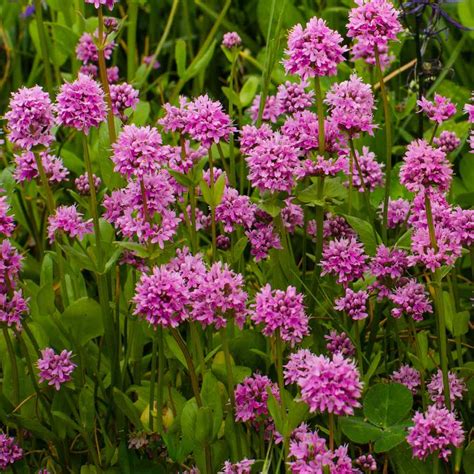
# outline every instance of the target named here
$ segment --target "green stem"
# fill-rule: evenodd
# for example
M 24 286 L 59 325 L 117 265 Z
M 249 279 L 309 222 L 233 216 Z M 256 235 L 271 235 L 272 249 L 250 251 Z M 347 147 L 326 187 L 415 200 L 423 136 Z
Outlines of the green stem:
M 12 372 L 11 376 L 12 376 L 13 403 L 16 407 L 19 403 L 20 390 L 19 381 L 19 375 L 17 362 L 16 357 L 10 336 L 8 330 L 5 326 L 2 329 L 6 344 L 8 353 L 10 360 Z
M 164 351 L 164 345 L 163 330 L 160 326 L 157 330 L 158 332 L 158 376 L 157 383 L 158 387 L 157 400 L 158 432 L 161 436 L 163 433 L 163 401 L 164 379 L 165 360 Z
M 52 78 L 51 65 L 49 56 L 48 45 L 47 37 L 45 27 L 43 20 L 42 1 L 40 0 L 34 0 L 37 28 L 39 41 L 40 45 L 41 55 L 43 59 L 43 64 L 44 68 L 45 76 L 46 87 L 50 95 L 53 93 L 53 82 Z
M 325 122 L 324 111 L 323 98 L 319 76 L 315 76 L 314 81 L 314 85 L 316 101 L 317 108 L 318 122 L 318 149 L 319 155 L 324 156 L 325 150 Z
M 357 320 L 354 320 L 355 337 L 357 345 L 357 354 L 359 369 L 361 376 L 363 376 L 364 369 L 363 362 L 362 343 L 360 335 L 360 330 L 359 323 L 361 323 Z
M 313 295 L 316 295 L 319 284 L 319 278 L 321 270 L 320 263 L 323 251 L 324 229 L 324 208 L 321 204 L 316 207 L 316 236 L 315 259 L 312 282 L 312 291 Z M 324 195 L 324 176 L 319 176 L 317 183 L 317 200 L 322 200 Z M 312 299 L 311 308 L 313 309 L 316 302 L 314 298 Z
M 127 79 L 130 84 L 135 76 L 137 62 L 136 51 L 136 38 L 138 18 L 138 2 L 135 0 L 129 0 L 127 28 Z
M 437 123 L 436 123 L 433 130 L 432 136 L 431 136 L 429 144 L 431 145 L 432 144 L 437 132 L 439 124 Z
M 99 25 L 99 47 L 98 45 L 99 72 L 100 78 L 105 95 L 107 106 L 107 120 L 110 144 L 111 146 L 116 140 L 116 135 L 114 118 L 108 78 L 104 52 L 107 38 L 104 29 L 104 22 L 102 6 L 101 5 L 98 11 Z
M 329 448 L 332 452 L 334 449 L 334 430 L 335 432 L 334 425 L 334 414 L 330 412 L 329 414 L 328 412 L 328 418 L 329 438 Z
M 150 375 L 149 398 L 149 426 L 150 430 L 154 431 L 154 425 L 153 416 L 155 396 L 155 382 L 156 378 L 157 356 L 157 339 L 156 335 L 153 335 L 152 348 L 151 368 Z
M 277 373 L 278 383 L 280 395 L 281 413 L 283 424 L 285 426 L 287 413 L 286 412 L 286 407 L 284 393 L 284 387 L 283 362 L 283 343 L 281 339 L 280 333 L 281 332 L 277 331 L 275 338 L 276 361 L 275 362 Z M 287 436 L 284 434 L 284 443 L 285 459 L 289 458 L 288 457 L 289 447 L 289 441 Z
M 215 197 L 214 169 L 212 152 L 211 148 L 209 148 L 209 154 L 208 152 L 209 160 L 210 182 L 211 199 L 212 199 L 210 204 L 211 212 L 211 223 L 212 245 L 212 261 L 214 262 L 216 259 L 217 253 L 216 232 Z
M 443 378 L 443 387 L 446 409 L 451 410 L 448 364 L 447 352 L 448 348 L 447 344 L 446 325 L 444 309 L 444 305 L 442 287 L 442 275 L 440 270 L 438 267 L 433 273 L 433 278 L 431 285 L 435 294 L 435 306 L 438 322 L 440 359 Z M 427 192 L 425 195 L 425 207 L 431 245 L 436 254 L 438 250 L 430 199 Z
M 408 317 L 409 325 L 411 331 L 413 336 L 415 346 L 416 356 L 419 361 L 420 365 L 420 384 L 421 388 L 422 402 L 423 409 L 425 412 L 427 404 L 425 384 L 425 371 L 423 366 L 421 350 L 419 342 L 417 337 L 417 333 L 415 324 L 414 320 L 410 317 Z
M 375 46 L 376 69 L 377 69 L 380 86 L 380 90 L 383 103 L 385 123 L 386 141 L 385 186 L 383 214 L 383 221 L 382 230 L 384 242 L 387 242 L 388 205 L 390 195 L 392 160 L 392 130 L 391 117 L 387 91 L 384 80 L 383 73 L 381 67 L 379 52 L 377 46 Z

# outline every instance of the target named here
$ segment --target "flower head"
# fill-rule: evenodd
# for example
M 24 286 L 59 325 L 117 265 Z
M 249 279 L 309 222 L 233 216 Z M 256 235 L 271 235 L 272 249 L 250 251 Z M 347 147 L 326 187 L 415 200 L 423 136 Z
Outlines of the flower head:
M 74 128 L 88 135 L 90 128 L 97 127 L 106 120 L 106 108 L 103 91 L 98 83 L 90 77 L 79 73 L 78 79 L 71 83 L 67 83 L 63 84 L 57 97 L 57 103 L 56 107 L 58 114 L 58 120 L 61 125 Z
M 94 37 L 86 32 L 82 34 L 76 47 L 76 55 L 79 60 L 85 65 L 89 63 L 98 63 L 99 59 L 98 50 Z M 104 48 L 104 58 L 108 60 L 111 58 L 115 43 L 111 42 L 107 42 Z M 95 36 L 97 39 L 97 32 Z M 93 73 L 92 76 L 96 76 Z
M 219 471 L 219 474 L 251 474 L 251 468 L 255 461 L 250 459 L 244 458 L 244 459 L 234 464 L 229 461 L 225 461 L 224 466 L 222 471 Z
M 440 149 L 446 154 L 450 153 L 456 149 L 460 145 L 461 141 L 458 137 L 455 132 L 445 130 L 440 133 L 439 137 L 435 137 L 433 141 L 434 145 Z
M 308 404 L 311 412 L 327 412 L 339 415 L 353 415 L 354 409 L 360 406 L 359 400 L 362 393 L 362 384 L 359 373 L 353 361 L 344 358 L 341 353 L 333 354 L 331 359 L 323 355 L 317 356 L 306 350 L 302 350 L 290 356 L 289 361 L 285 368 L 285 380 L 295 382 L 301 390 L 301 400 Z M 293 357 L 297 359 L 299 366 L 292 363 Z M 304 351 L 305 357 L 301 359 L 299 352 Z
M 354 320 L 360 320 L 364 319 L 368 317 L 367 308 L 367 301 L 369 297 L 368 292 L 363 290 L 355 292 L 349 288 L 346 288 L 346 292 L 344 296 L 336 299 L 335 303 L 335 309 L 339 311 L 343 311 L 347 313 L 349 317 Z
M 245 233 L 251 245 L 251 254 L 257 262 L 268 257 L 268 254 L 271 249 L 280 249 L 282 248 L 279 236 L 272 224 L 257 222 L 248 230 Z
M 417 321 L 422 321 L 424 313 L 432 313 L 432 307 L 427 294 L 425 287 L 414 279 L 409 279 L 406 283 L 401 286 L 397 287 L 389 297 L 392 302 L 395 306 L 391 311 L 391 315 L 396 318 L 400 318 L 403 313 Z
M 135 289 L 135 294 L 132 301 L 136 304 L 134 314 L 145 318 L 155 329 L 159 325 L 165 327 L 176 327 L 188 318 L 188 307 L 190 303 L 190 295 L 182 276 L 177 272 L 163 266 L 159 267 L 154 267 L 150 275 L 143 274 Z
M 87 172 L 75 179 L 75 185 L 78 192 L 82 195 L 89 195 L 90 191 L 89 177 Z M 94 174 L 93 177 L 94 187 L 97 192 L 100 187 L 101 183 L 101 178 Z
M 362 277 L 366 268 L 366 257 L 362 244 L 358 242 L 352 237 L 350 238 L 342 238 L 333 240 L 328 243 L 323 250 L 322 269 L 321 275 L 332 274 L 337 276 L 337 282 L 345 285 Z
M 297 74 L 303 78 L 319 76 L 331 76 L 336 74 L 337 66 L 340 62 L 344 61 L 343 53 L 348 50 L 345 46 L 341 46 L 343 39 L 339 33 L 329 28 L 324 20 L 314 17 L 309 20 L 304 29 L 300 24 L 295 25 L 289 33 L 288 38 L 288 47 L 286 51 L 287 59 L 283 62 L 287 72 L 291 74 Z
M 78 211 L 76 205 L 70 206 L 59 206 L 56 210 L 55 214 L 50 216 L 48 219 L 48 237 L 50 242 L 54 242 L 56 232 L 61 231 L 63 232 L 71 238 L 78 237 L 81 241 L 84 235 L 92 233 L 93 227 L 92 220 L 84 221 L 82 214 Z
M 109 8 L 109 10 L 112 10 L 114 6 L 119 0 L 85 0 L 86 3 L 93 4 L 97 9 L 101 7 L 103 5 Z
M 264 108 L 263 107 L 262 120 L 265 122 L 269 122 L 276 123 L 279 117 L 284 111 L 281 103 L 277 96 L 270 95 L 266 97 Z M 260 95 L 256 95 L 249 110 L 252 122 L 257 122 L 259 114 L 261 97 Z
M 428 407 L 426 413 L 417 412 L 413 418 L 414 426 L 407 429 L 409 433 L 406 439 L 408 443 L 412 448 L 414 457 L 423 460 L 430 454 L 438 451 L 438 456 L 446 461 L 449 457 L 451 453 L 450 444 L 459 447 L 464 440 L 464 434 L 461 422 L 456 419 L 454 413 L 449 411 L 445 408 L 439 408 L 434 405 Z
M 387 222 L 388 228 L 393 229 L 400 225 L 405 223 L 408 217 L 410 209 L 410 202 L 402 198 L 400 198 L 395 200 L 389 199 L 388 205 L 387 218 Z M 383 202 L 380 209 L 380 215 L 383 210 Z
M 51 131 L 55 121 L 53 114 L 53 108 L 48 94 L 39 86 L 35 86 L 31 88 L 22 88 L 12 94 L 8 111 L 5 115 L 10 141 L 22 148 L 28 150 L 38 145 L 49 146 L 53 139 L 53 136 Z
M 158 120 L 158 124 L 160 124 L 166 132 L 184 131 L 187 121 L 187 117 L 189 102 L 186 97 L 180 96 L 179 99 L 179 107 L 174 106 L 169 103 L 163 104 L 163 108 L 165 111 L 165 116 Z
M 13 464 L 18 460 L 22 459 L 23 455 L 23 450 L 15 443 L 15 439 L 3 433 L 0 433 L 0 469 L 3 471 L 8 469 L 9 465 Z
M 221 222 L 223 224 L 225 232 L 232 232 L 235 225 L 240 225 L 246 228 L 251 228 L 255 218 L 256 205 L 251 202 L 249 197 L 245 195 L 240 195 L 236 189 L 229 187 L 225 187 L 221 203 L 215 208 L 215 217 L 217 222 Z
M 262 333 L 267 336 L 272 336 L 278 331 L 281 338 L 292 345 L 301 341 L 303 337 L 309 334 L 309 330 L 308 317 L 305 313 L 303 302 L 303 294 L 297 293 L 296 288 L 289 286 L 285 291 L 281 290 L 272 290 L 271 286 L 267 283 L 259 292 L 256 296 L 251 318 L 254 323 L 263 326 Z
M 110 96 L 112 104 L 112 108 L 114 115 L 119 117 L 123 120 L 126 120 L 125 110 L 129 108 L 135 109 L 139 101 L 139 91 L 135 89 L 129 84 L 125 82 L 121 84 L 112 84 L 110 87 Z
M 367 65 L 376 66 L 377 62 L 375 54 L 375 45 L 373 40 L 368 36 L 359 36 L 356 40 L 352 47 L 352 60 L 362 59 Z M 380 65 L 382 70 L 387 69 L 395 58 L 394 56 L 389 53 L 388 43 L 379 43 L 377 46 Z
M 12 215 L 10 215 L 10 207 L 6 196 L 0 196 L 0 232 L 3 236 L 10 237 L 12 233 L 15 228 L 14 220 Z
M 366 454 L 368 455 L 362 455 L 358 457 L 355 461 L 355 465 L 356 464 L 361 467 L 364 471 L 377 471 L 377 464 L 375 458 L 370 454 Z
M 443 151 L 432 147 L 424 140 L 415 140 L 408 145 L 404 158 L 404 162 L 400 170 L 400 181 L 409 191 L 416 192 L 437 189 L 441 191 L 448 191 L 452 177 L 452 168 Z
M 285 83 L 278 86 L 278 90 L 276 98 L 285 114 L 292 114 L 299 111 L 302 111 L 311 106 L 313 102 L 314 92 L 312 91 L 306 92 L 307 82 L 293 83 L 295 82 L 286 81 Z
M 42 357 L 37 362 L 37 366 L 40 372 L 39 375 L 39 382 L 41 383 L 47 381 L 49 386 L 54 386 L 56 390 L 60 390 L 61 385 L 71 380 L 71 375 L 77 365 L 71 361 L 72 351 L 63 350 L 60 354 L 56 354 L 53 348 L 46 348 L 41 351 Z
M 7 327 L 15 326 L 17 330 L 21 330 L 23 317 L 27 315 L 28 311 L 28 307 L 27 300 L 24 298 L 21 290 L 14 290 L 10 296 L 7 292 L 0 293 L 0 323 L 5 323 Z
M 452 117 L 456 112 L 456 107 L 449 99 L 438 94 L 435 94 L 433 103 L 431 102 L 424 97 L 416 102 L 420 108 L 420 112 L 424 112 L 430 120 L 440 124 L 445 121 Z
M 338 126 L 340 130 L 354 137 L 358 136 L 360 132 L 366 132 L 373 136 L 373 130 L 375 126 L 373 122 L 374 98 L 370 85 L 363 82 L 356 74 L 352 74 L 349 80 L 339 83 L 334 83 L 327 95 L 325 101 L 329 106 L 332 121 Z
M 249 154 L 252 149 L 273 136 L 273 132 L 271 128 L 268 124 L 263 124 L 259 127 L 252 125 L 244 125 L 240 132 L 240 149 L 243 154 Z
M 428 392 L 432 401 L 439 407 L 445 407 L 443 376 L 441 369 L 439 369 L 432 377 L 430 382 L 427 386 Z M 457 377 L 455 373 L 449 371 L 448 376 L 448 381 L 451 405 L 453 405 L 457 399 L 462 399 L 465 391 L 466 391 L 466 386 L 463 379 Z
M 241 45 L 242 41 L 238 33 L 234 32 L 228 32 L 223 35 L 222 46 L 228 49 L 231 49 L 237 47 Z
M 360 169 L 354 165 L 353 174 L 353 186 L 360 192 L 364 192 L 364 184 L 367 191 L 372 191 L 377 187 L 383 185 L 384 179 L 384 175 L 382 170 L 383 165 L 377 162 L 375 158 L 375 153 L 371 152 L 368 147 L 364 146 L 361 154 L 357 151 L 355 152 L 357 161 L 359 165 Z
M 16 181 L 19 183 L 26 181 L 30 181 L 39 177 L 39 173 L 36 160 L 35 155 L 32 151 L 27 151 L 20 155 L 16 155 L 14 160 L 16 166 L 13 175 Z M 48 179 L 51 183 L 58 183 L 64 181 L 70 173 L 65 167 L 61 158 L 53 155 L 45 151 L 38 154 L 40 158 L 46 175 Z
M 421 382 L 420 376 L 420 372 L 412 367 L 408 365 L 402 365 L 398 371 L 394 371 L 391 376 L 391 379 L 395 382 L 402 384 L 408 388 L 413 394 L 416 394 Z
M 376 255 L 373 258 L 370 264 L 370 272 L 380 280 L 382 281 L 387 280 L 395 280 L 401 277 L 408 267 L 408 261 L 406 252 L 403 250 L 395 248 L 391 249 L 382 244 L 377 247 Z
M 355 355 L 355 348 L 351 341 L 345 332 L 338 333 L 336 330 L 331 330 L 329 334 L 324 336 L 327 341 L 326 348 L 331 354 L 340 353 L 344 356 L 348 356 L 351 357 Z

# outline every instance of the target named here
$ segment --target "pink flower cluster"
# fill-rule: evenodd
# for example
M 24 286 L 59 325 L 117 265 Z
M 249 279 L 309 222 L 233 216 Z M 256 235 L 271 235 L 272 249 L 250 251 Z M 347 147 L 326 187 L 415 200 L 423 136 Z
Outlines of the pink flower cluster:
M 14 463 L 23 458 L 23 450 L 16 443 L 14 438 L 9 436 L 4 433 L 0 433 L 0 470 L 4 471 L 8 469 L 10 465 L 14 464 Z
M 439 407 L 445 407 L 443 376 L 442 371 L 439 369 L 432 377 L 429 384 L 427 386 L 428 392 L 432 401 Z M 453 405 L 457 399 L 462 399 L 465 391 L 467 390 L 466 386 L 463 380 L 457 377 L 455 373 L 449 371 L 448 376 L 448 381 L 451 405 Z
M 251 459 L 244 458 L 244 459 L 236 463 L 232 463 L 229 461 L 225 461 L 224 465 L 223 470 L 217 474 L 251 474 L 252 465 L 255 463 L 255 460 Z
M 401 384 L 405 386 L 415 395 L 421 382 L 420 375 L 419 371 L 408 365 L 402 365 L 398 371 L 394 371 L 391 377 L 392 380 Z
M 108 7 L 110 11 L 111 10 L 112 10 L 114 6 L 119 0 L 85 0 L 85 3 L 93 4 L 97 9 L 101 7 L 102 5 Z
M 344 356 L 348 356 L 350 357 L 354 356 L 356 352 L 355 348 L 350 339 L 345 332 L 338 333 L 336 330 L 331 330 L 329 334 L 323 337 L 328 341 L 326 345 L 326 349 L 332 354 L 340 353 Z
M 48 237 L 51 243 L 55 241 L 57 231 L 65 232 L 64 233 L 71 238 L 78 237 L 81 241 L 85 235 L 93 232 L 93 224 L 91 219 L 86 221 L 83 218 L 82 214 L 77 209 L 76 205 L 69 206 L 59 206 L 56 210 L 54 215 L 49 216 L 48 221 Z
M 359 400 L 362 393 L 362 384 L 359 373 L 353 361 L 347 359 L 340 353 L 333 354 L 331 359 L 323 355 L 317 356 L 305 349 L 303 349 L 291 355 L 285 369 L 284 374 L 286 383 L 296 383 L 301 391 L 301 400 L 308 404 L 310 412 L 326 412 L 338 415 L 353 415 L 354 409 L 360 406 Z
M 228 49 L 231 49 L 237 47 L 241 45 L 242 41 L 238 33 L 234 32 L 228 32 L 223 35 L 222 46 Z
M 424 97 L 416 102 L 420 108 L 420 112 L 424 112 L 430 120 L 436 122 L 438 125 L 447 120 L 456 114 L 456 107 L 449 99 L 438 94 L 434 94 L 434 102 L 431 102 Z
M 39 173 L 35 154 L 31 151 L 26 151 L 20 155 L 16 155 L 14 160 L 16 166 L 13 175 L 15 179 L 18 183 L 22 183 L 25 181 L 30 181 L 39 177 Z M 46 176 L 51 183 L 59 183 L 66 180 L 70 172 L 65 167 L 62 160 L 58 157 L 47 152 L 40 152 L 39 157 L 43 166 Z
M 353 320 L 360 320 L 364 319 L 368 317 L 367 308 L 367 303 L 369 296 L 368 292 L 363 290 L 355 292 L 349 288 L 346 288 L 346 292 L 344 296 L 336 299 L 335 303 L 335 309 L 339 311 L 344 311 Z
M 71 360 L 72 352 L 65 350 L 58 354 L 51 348 L 46 348 L 41 351 L 42 357 L 37 362 L 37 366 L 39 370 L 39 382 L 41 383 L 47 381 L 49 386 L 54 386 L 56 390 L 60 390 L 62 384 L 71 380 L 71 374 L 77 366 Z

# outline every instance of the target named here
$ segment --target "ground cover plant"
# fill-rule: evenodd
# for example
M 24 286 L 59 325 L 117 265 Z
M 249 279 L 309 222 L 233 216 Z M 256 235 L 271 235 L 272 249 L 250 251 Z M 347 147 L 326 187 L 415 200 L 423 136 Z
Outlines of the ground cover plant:
M 70 0 L 0 1 L 0 139 L 0 355 L 0 470 L 19 473 L 369 473 L 474 473 L 472 434 L 473 373 L 471 312 L 474 271 L 474 108 L 472 59 L 474 12 L 469 2 L 361 0 L 353 1 L 239 0 Z

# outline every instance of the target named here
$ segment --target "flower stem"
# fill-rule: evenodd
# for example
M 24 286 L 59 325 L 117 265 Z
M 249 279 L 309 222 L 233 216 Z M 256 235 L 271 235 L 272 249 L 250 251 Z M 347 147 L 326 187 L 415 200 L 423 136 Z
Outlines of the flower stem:
M 137 60 L 136 59 L 136 39 L 138 16 L 138 4 L 137 0 L 132 0 L 128 2 L 129 4 L 128 10 L 127 33 L 127 80 L 130 84 L 135 76 Z
M 212 202 L 210 203 L 211 213 L 211 223 L 212 245 L 212 261 L 215 262 L 217 254 L 216 231 L 215 199 L 214 166 L 212 152 L 211 148 L 209 148 L 209 154 L 208 152 L 209 157 L 210 185 L 211 196 Z
M 446 407 L 449 411 L 451 409 L 450 394 L 448 371 L 447 344 L 446 325 L 444 309 L 444 303 L 442 289 L 442 275 L 440 270 L 438 267 L 433 273 L 433 279 L 431 283 L 435 296 L 435 306 L 438 323 L 440 358 L 443 382 L 443 389 Z M 425 195 L 425 207 L 431 245 L 435 253 L 439 251 L 436 238 L 433 218 L 430 199 L 427 192 Z
M 150 375 L 149 398 L 149 429 L 154 431 L 154 423 L 153 418 L 155 395 L 155 382 L 156 378 L 157 356 L 157 338 L 154 333 L 152 343 L 152 349 L 151 368 Z
M 328 412 L 328 418 L 329 438 L 329 448 L 332 452 L 334 449 L 334 430 L 335 432 L 334 425 L 334 414 L 330 412 L 329 414 Z
M 163 401 L 164 379 L 165 360 L 164 349 L 164 345 L 163 330 L 160 326 L 157 330 L 158 332 L 158 376 L 157 383 L 158 387 L 157 400 L 157 407 L 158 425 L 157 429 L 159 434 L 162 435 L 163 431 Z
M 384 242 L 387 242 L 388 207 L 388 204 L 390 196 L 391 178 L 392 162 L 392 128 L 390 110 L 387 91 L 384 80 L 383 73 L 381 67 L 379 51 L 376 45 L 375 50 L 376 68 L 378 73 L 380 88 L 383 104 L 385 121 L 386 143 L 386 153 L 385 174 L 386 178 L 385 183 L 385 189 L 383 213 L 383 220 L 382 231 Z
M 48 45 L 47 39 L 46 32 L 43 20 L 42 1 L 40 0 L 34 0 L 37 27 L 41 53 L 43 59 L 43 63 L 45 76 L 46 88 L 51 95 L 53 92 L 53 83 L 52 78 L 51 65 L 49 56 Z
M 106 100 L 107 106 L 107 121 L 109 133 L 110 145 L 112 145 L 116 140 L 116 135 L 114 118 L 111 98 L 104 52 L 106 41 L 106 37 L 104 29 L 104 22 L 102 6 L 101 5 L 98 11 L 99 27 L 99 44 L 98 48 L 99 70 L 100 77 Z
M 17 362 L 16 357 L 11 339 L 7 328 L 3 325 L 2 329 L 6 344 L 8 353 L 10 360 L 12 372 L 11 374 L 12 378 L 13 403 L 15 406 L 18 405 L 20 392 L 19 385 L 19 375 Z
M 284 426 L 286 423 L 286 409 L 284 393 L 284 386 L 283 363 L 283 343 L 281 339 L 280 333 L 281 332 L 277 331 L 275 338 L 276 361 L 275 359 L 280 396 L 281 414 Z M 284 439 L 284 443 L 285 459 L 288 458 L 289 446 L 289 441 L 286 433 L 282 433 Z

